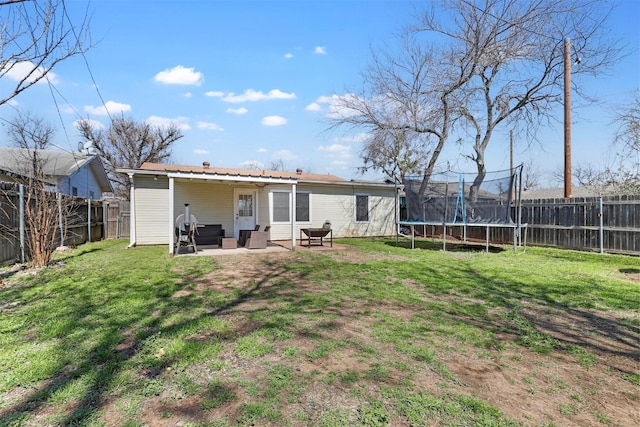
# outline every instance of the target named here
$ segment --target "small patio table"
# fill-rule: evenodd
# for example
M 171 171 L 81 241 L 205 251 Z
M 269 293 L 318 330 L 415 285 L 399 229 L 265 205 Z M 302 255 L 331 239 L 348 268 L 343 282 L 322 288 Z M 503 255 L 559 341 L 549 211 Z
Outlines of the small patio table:
M 316 242 L 316 245 L 323 246 L 323 239 L 329 234 L 330 245 L 332 248 L 332 229 L 328 228 L 304 228 L 300 230 L 300 241 L 303 246 L 303 232 L 306 237 L 307 242 L 305 246 L 310 247 L 312 244 L 312 242 Z

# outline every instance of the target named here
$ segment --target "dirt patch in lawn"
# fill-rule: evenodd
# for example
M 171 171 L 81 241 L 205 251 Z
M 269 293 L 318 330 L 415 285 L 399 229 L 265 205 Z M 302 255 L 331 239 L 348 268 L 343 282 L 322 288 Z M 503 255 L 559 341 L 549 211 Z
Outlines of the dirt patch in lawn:
M 266 385 L 269 367 L 279 364 L 290 366 L 295 375 L 305 379 L 300 389 L 282 391 L 290 396 L 279 401 L 290 403 L 278 409 L 291 425 L 314 425 L 320 423 L 322 415 L 338 409 L 352 412 L 363 403 L 353 391 L 360 388 L 389 406 L 394 402 L 381 394 L 380 390 L 411 382 L 413 391 L 445 395 L 465 395 L 487 403 L 523 425 L 540 425 L 544 424 L 593 426 L 606 425 L 640 425 L 638 388 L 633 379 L 638 373 L 638 329 L 621 325 L 617 315 L 593 310 L 569 310 L 525 303 L 517 314 L 535 326 L 537 331 L 555 340 L 560 347 L 543 354 L 516 343 L 517 336 L 486 319 L 466 319 L 471 323 L 494 330 L 502 348 L 480 348 L 434 333 L 432 342 L 418 343 L 436 348 L 432 363 L 420 364 L 392 344 L 380 342 L 371 332 L 380 318 L 367 313 L 372 309 L 357 301 L 344 300 L 323 312 L 332 316 L 329 320 L 299 324 L 293 337 L 276 343 L 274 351 L 262 359 L 243 358 L 228 352 L 220 356 L 225 368 L 208 375 L 217 376 L 233 384 L 248 382 Z M 194 283 L 196 287 L 175 296 L 182 296 L 186 293 L 244 291 L 248 296 L 216 313 L 236 322 L 236 335 L 258 329 L 260 325 L 246 323 L 243 315 L 272 308 L 273 300 L 250 296 L 251 292 L 268 290 L 277 281 L 285 280 L 296 284 L 292 289 L 273 289 L 281 295 L 321 294 L 327 291 L 326 284 L 310 283 L 286 265 L 297 256 L 294 252 L 270 254 L 221 257 L 215 260 L 221 268 Z M 204 422 L 225 418 L 232 424 L 241 416 L 242 400 L 253 398 L 236 389 L 237 399 L 202 413 L 202 402 L 192 398 L 178 405 L 174 402 L 148 401 L 143 408 L 143 421 L 153 425 L 175 425 L 177 419 Z M 325 254 L 337 261 L 356 264 L 384 258 L 380 254 L 370 255 L 358 249 Z M 420 312 L 415 306 L 383 303 L 375 307 L 378 313 L 383 312 L 407 321 Z M 310 357 L 325 341 L 336 345 L 318 358 Z M 409 425 L 394 412 L 389 421 L 389 425 Z M 635 281 L 640 272 L 620 272 Z M 287 349 L 295 349 L 297 357 L 285 357 Z M 280 423 L 261 420 L 266 426 Z M 405 286 L 414 287 L 415 283 L 407 282 Z
M 126 408 L 127 394 L 107 396 L 100 406 L 100 419 L 108 426 L 124 425 L 129 409 L 141 424 L 154 426 L 205 425 L 359 425 L 363 409 L 370 408 L 373 421 L 371 425 L 457 425 L 449 405 L 465 403 L 467 412 L 489 405 L 522 425 L 640 426 L 638 371 L 640 333 L 635 322 L 627 320 L 636 313 L 615 313 L 522 301 L 510 307 L 488 303 L 479 297 L 442 292 L 430 293 L 416 279 L 397 279 L 381 276 L 379 286 L 403 286 L 421 297 L 424 303 L 365 300 L 348 295 L 334 294 L 333 283 L 303 272 L 317 255 L 308 251 L 224 256 L 213 259 L 218 268 L 203 277 L 191 278 L 171 298 L 204 302 L 213 295 L 229 296 L 221 305 L 211 307 L 207 314 L 224 320 L 229 327 L 224 334 L 206 330 L 189 331 L 185 342 L 223 344 L 221 352 L 206 362 L 179 367 L 160 365 L 157 371 L 141 370 L 135 373 L 141 381 L 161 383 L 161 389 L 135 401 L 137 407 Z M 237 341 L 267 329 L 278 315 L 292 322 L 286 326 L 287 336 L 258 335 L 256 339 L 270 348 L 257 357 L 237 351 Z M 338 263 L 359 264 L 388 259 L 384 254 L 346 249 L 322 253 Z M 114 348 L 125 361 L 139 352 L 134 331 L 127 331 L 126 338 Z M 394 341 L 394 333 L 381 327 L 385 319 L 414 327 L 416 332 Z M 49 407 L 33 411 L 33 420 L 44 421 L 62 409 Z M 545 343 L 547 351 L 536 351 L 524 340 L 525 332 Z M 457 305 L 487 307 L 488 311 L 475 315 L 453 309 Z M 433 411 L 416 422 L 401 414 L 402 410 Z M 469 331 L 493 336 L 485 345 L 476 337 L 463 337 Z M 433 407 L 410 405 L 427 395 Z M 466 326 L 450 333 L 444 327 L 458 324 Z M 636 277 L 640 272 L 619 272 L 626 279 Z M 452 307 L 451 312 L 439 312 L 433 307 Z M 252 419 L 251 414 L 267 411 Z M 162 353 L 148 356 L 161 359 Z

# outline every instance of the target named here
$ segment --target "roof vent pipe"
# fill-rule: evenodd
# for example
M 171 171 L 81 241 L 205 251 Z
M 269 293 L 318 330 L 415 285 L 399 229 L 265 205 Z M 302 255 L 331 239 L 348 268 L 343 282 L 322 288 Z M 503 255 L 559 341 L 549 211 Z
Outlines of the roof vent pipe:
M 204 161 L 202 165 L 203 165 L 203 168 L 208 169 L 210 166 L 210 162 L 206 161 Z
M 303 170 L 301 168 L 297 168 L 296 171 L 297 174 L 300 175 L 302 174 Z

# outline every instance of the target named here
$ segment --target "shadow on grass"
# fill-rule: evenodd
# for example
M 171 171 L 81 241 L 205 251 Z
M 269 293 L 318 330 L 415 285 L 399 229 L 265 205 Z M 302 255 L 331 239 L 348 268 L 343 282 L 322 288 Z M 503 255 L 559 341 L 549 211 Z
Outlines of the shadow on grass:
M 118 291 L 114 289 L 102 295 L 90 286 L 72 283 L 55 288 L 55 297 L 58 305 L 64 305 L 65 309 L 57 313 L 50 313 L 62 324 L 53 332 L 49 332 L 48 340 L 58 340 L 58 344 L 52 350 L 59 358 L 45 381 L 35 380 L 36 388 L 22 397 L 19 401 L 0 411 L 0 426 L 19 424 L 40 411 L 50 414 L 56 413 L 49 407 L 55 399 L 55 395 L 75 382 L 88 380 L 82 397 L 73 400 L 73 405 L 69 413 L 55 424 L 62 425 L 82 425 L 95 417 L 96 413 L 110 403 L 109 390 L 114 387 L 113 380 L 124 370 L 132 370 L 131 361 L 140 354 L 146 340 L 155 336 L 171 336 L 190 329 L 204 318 L 226 315 L 246 302 L 278 297 L 277 285 L 266 285 L 272 282 L 278 283 L 278 277 L 286 271 L 278 265 L 266 262 L 261 269 L 264 274 L 251 283 L 250 287 L 237 293 L 234 298 L 197 316 L 188 316 L 185 320 L 163 325 L 163 321 L 173 316 L 178 316 L 198 303 L 198 298 L 174 297 L 175 291 L 193 286 L 199 277 L 198 272 L 188 272 L 175 280 L 129 284 L 126 289 Z M 137 366 L 133 368 L 137 373 L 136 386 L 141 381 L 152 381 L 166 372 L 166 368 L 178 362 L 177 357 L 165 357 L 146 366 Z M 33 325 L 36 330 L 32 334 L 35 341 L 50 320 L 45 312 L 48 306 L 44 303 L 25 309 L 37 318 L 42 318 L 45 324 Z M 140 292 L 140 300 L 132 301 L 139 305 L 121 313 L 110 311 L 111 304 L 117 304 L 118 298 L 127 298 L 127 294 Z M 236 339 L 238 335 L 250 334 L 255 328 L 239 329 L 228 335 L 218 335 L 207 338 L 215 341 Z M 15 287 L 12 299 L 16 300 L 25 299 L 25 291 L 32 291 L 37 285 Z M 33 298 L 21 305 L 33 303 L 38 298 Z M 94 342 L 84 352 L 82 346 Z M 128 256 L 136 256 L 132 250 Z
M 445 250 L 453 252 L 468 252 L 472 253 L 477 252 L 487 252 L 486 242 L 473 242 L 469 241 L 465 242 L 453 241 L 447 241 Z M 414 243 L 414 249 L 424 250 L 439 251 L 443 250 L 443 242 L 440 240 L 432 241 L 434 240 L 418 239 Z M 393 241 L 385 241 L 385 245 L 390 246 L 403 248 L 411 250 L 411 241 L 405 238 L 397 242 Z M 507 250 L 503 247 L 489 244 L 489 253 L 499 253 Z
M 62 306 L 57 314 L 61 326 L 51 332 L 44 329 L 51 316 L 48 303 L 33 298 L 34 307 L 23 308 L 43 322 L 32 325 L 36 332 L 25 331 L 25 336 L 42 334 L 42 342 L 59 341 L 54 350 L 59 359 L 45 380 L 33 380 L 37 388 L 0 413 L 0 425 L 12 425 L 37 412 L 54 413 L 55 394 L 78 381 L 88 381 L 81 397 L 74 400 L 59 425 L 85 424 L 120 396 L 112 396 L 117 376 L 125 370 L 135 372 L 133 391 L 165 374 L 168 367 L 180 362 L 180 355 L 137 361 L 147 342 L 156 336 L 188 335 L 203 319 L 237 314 L 270 313 L 263 321 L 243 319 L 229 331 L 201 337 L 204 342 L 232 342 L 260 328 L 280 326 L 276 315 L 315 313 L 342 316 L 340 322 L 348 322 L 331 290 L 308 293 L 297 285 L 320 270 L 327 276 L 341 266 L 321 255 L 296 258 L 294 265 L 255 258 L 255 277 L 241 288 L 233 282 L 232 298 L 207 307 L 198 315 L 188 315 L 206 303 L 195 290 L 202 279 L 202 271 L 195 268 L 170 275 L 178 261 L 174 260 L 166 271 L 160 266 L 165 260 L 160 249 L 148 270 L 116 287 L 108 282 L 118 279 L 117 267 L 101 274 L 95 281 L 79 284 L 73 280 L 41 294 Z M 367 265 L 351 266 L 351 272 L 374 275 L 383 283 L 386 275 L 414 280 L 424 287 L 423 291 L 430 296 L 451 298 L 449 318 L 493 332 L 502 339 L 518 339 L 526 346 L 534 347 L 538 332 L 553 337 L 552 349 L 567 351 L 574 345 L 603 354 L 637 358 L 637 329 L 630 329 L 615 320 L 582 308 L 571 307 L 556 300 L 554 284 L 538 280 L 524 280 L 511 272 L 501 276 L 478 270 L 471 261 L 462 260 L 445 268 L 416 257 L 408 262 L 390 262 L 391 267 L 383 273 Z M 511 318 L 473 315 L 463 311 L 466 297 L 481 301 L 490 308 L 498 307 Z M 339 325 L 331 320 L 319 323 L 319 330 L 297 330 L 299 336 L 321 337 L 325 333 L 330 336 Z M 13 301 L 31 298 L 33 286 L 13 289 Z M 441 242 L 418 241 L 416 246 L 423 250 L 441 251 Z M 114 311 L 113 307 L 133 294 L 137 295 L 130 305 Z M 134 258 L 149 249 L 126 250 L 123 258 Z M 615 349 L 610 347 L 598 336 L 608 336 L 621 344 Z M 631 297 L 619 302 L 619 306 L 633 308 L 637 302 Z M 598 286 L 594 278 L 583 284 L 586 290 Z M 128 268 L 141 268 L 141 263 L 129 259 Z M 373 299 L 368 303 L 373 311 L 380 302 Z M 182 314 L 185 318 L 172 323 L 167 320 Z M 220 280 L 215 272 L 206 280 Z M 177 291 L 187 291 L 183 297 L 176 297 Z M 385 241 L 384 245 L 395 246 L 395 241 Z M 411 242 L 403 241 L 402 247 L 408 248 Z M 278 303 L 278 310 L 272 310 L 272 303 Z

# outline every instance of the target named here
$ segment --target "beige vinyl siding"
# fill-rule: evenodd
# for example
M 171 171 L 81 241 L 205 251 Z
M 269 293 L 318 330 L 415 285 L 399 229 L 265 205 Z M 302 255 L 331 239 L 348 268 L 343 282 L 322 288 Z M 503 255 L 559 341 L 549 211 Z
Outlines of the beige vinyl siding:
M 168 241 L 169 223 L 168 216 L 168 204 L 169 200 L 168 181 L 167 177 L 161 177 L 156 181 L 153 176 L 139 175 L 134 177 L 135 195 L 136 244 L 142 245 L 159 244 L 166 244 Z
M 393 188 L 368 187 L 364 186 L 322 185 L 301 184 L 297 186 L 297 192 L 310 192 L 310 222 L 296 224 L 296 239 L 300 236 L 300 229 L 310 227 L 321 227 L 327 220 L 331 222 L 334 237 L 349 237 L 388 236 L 393 234 L 395 229 L 395 193 Z M 356 223 L 355 218 L 355 194 L 369 194 L 369 221 Z M 290 240 L 291 223 L 272 223 L 271 240 Z M 291 191 L 289 187 L 278 188 L 274 186 L 269 191 Z
M 176 217 L 180 214 L 184 212 L 184 204 L 189 202 L 191 214 L 195 216 L 200 224 L 221 224 L 227 236 L 233 236 L 234 216 L 234 212 L 233 187 L 227 184 L 223 184 L 206 181 L 198 181 L 176 180 L 174 187 L 174 213 Z

